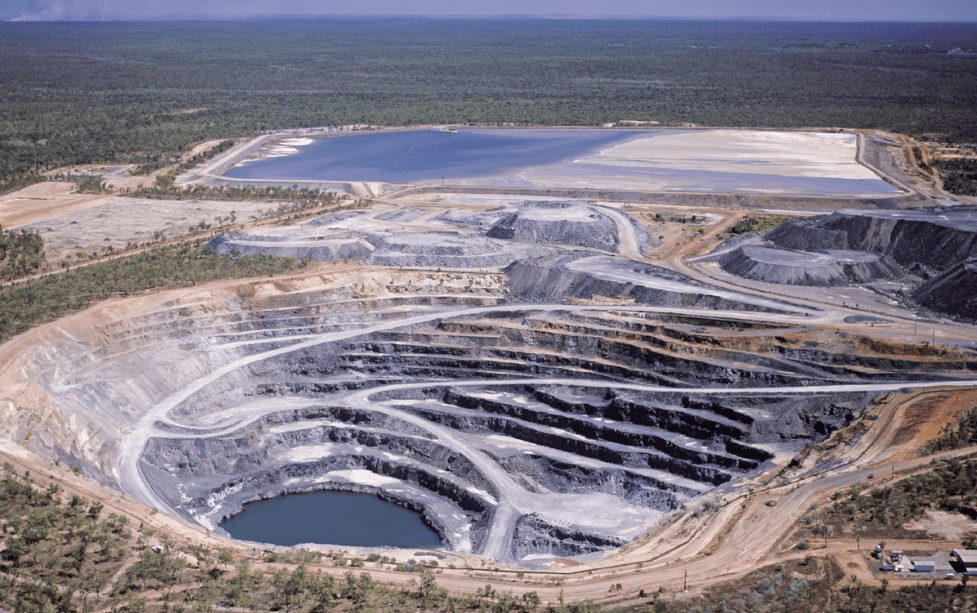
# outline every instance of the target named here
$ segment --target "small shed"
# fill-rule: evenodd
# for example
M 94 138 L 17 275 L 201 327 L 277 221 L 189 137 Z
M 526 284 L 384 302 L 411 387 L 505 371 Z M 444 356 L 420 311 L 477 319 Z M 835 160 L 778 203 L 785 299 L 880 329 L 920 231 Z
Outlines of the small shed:
M 929 559 L 914 559 L 913 562 L 913 568 L 914 572 L 934 572 L 936 564 L 935 560 Z

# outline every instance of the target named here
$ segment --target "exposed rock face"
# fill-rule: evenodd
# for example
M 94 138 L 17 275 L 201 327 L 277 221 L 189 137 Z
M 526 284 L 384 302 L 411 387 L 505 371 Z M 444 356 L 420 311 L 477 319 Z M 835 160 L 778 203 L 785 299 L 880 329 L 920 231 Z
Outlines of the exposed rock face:
M 951 209 L 900 211 L 847 210 L 820 217 L 788 221 L 766 235 L 766 239 L 779 248 L 799 251 L 816 252 L 833 249 L 838 250 L 865 251 L 888 256 L 900 265 L 908 267 L 918 263 L 939 270 L 944 270 L 977 253 L 977 209 L 960 207 Z
M 585 252 L 577 252 L 519 261 L 506 269 L 514 295 L 519 299 L 530 301 L 547 301 L 573 299 L 591 300 L 597 298 L 631 299 L 640 304 L 667 306 L 693 306 L 705 308 L 740 308 L 750 310 L 777 310 L 787 306 L 773 301 L 755 301 L 740 295 L 706 286 L 683 275 L 654 265 Z
M 527 557 L 545 555 L 568 557 L 621 547 L 627 544 L 626 540 L 602 537 L 548 524 L 535 513 L 521 517 L 516 526 L 511 553 L 511 558 L 520 560 Z
M 977 321 L 977 258 L 972 258 L 959 263 L 938 276 L 921 285 L 913 294 L 913 298 L 922 305 L 939 312 L 952 314 L 970 321 Z
M 475 235 L 456 232 L 443 232 L 439 233 L 403 233 L 388 237 L 381 242 L 368 260 L 370 264 L 392 266 L 416 266 L 458 268 L 500 268 L 506 266 L 519 259 L 536 256 L 552 251 L 544 247 L 516 244 Z
M 907 273 L 887 256 L 855 251 L 825 250 L 815 253 L 788 251 L 756 245 L 744 245 L 724 255 L 719 261 L 721 267 L 728 272 L 746 278 L 781 284 L 797 285 L 830 286 L 864 283 L 881 279 L 900 279 Z
M 519 205 L 512 210 L 460 213 L 393 207 L 368 214 L 340 214 L 292 229 L 298 237 L 340 237 L 372 247 L 371 260 L 406 270 L 365 267 L 254 283 L 244 281 L 107 304 L 35 333 L 14 368 L 0 370 L 0 416 L 14 440 L 67 462 L 147 503 L 212 529 L 249 500 L 300 491 L 340 489 L 370 492 L 422 511 L 448 547 L 513 562 L 549 555 L 582 555 L 618 547 L 718 486 L 756 474 L 770 458 L 787 456 L 849 422 L 870 400 L 872 393 L 839 393 L 816 385 L 939 378 L 947 365 L 937 360 L 853 355 L 847 336 L 826 347 L 780 337 L 811 323 L 813 312 L 802 306 L 709 285 L 665 269 L 596 249 L 637 243 L 624 214 L 594 206 L 543 208 Z M 553 243 L 536 246 L 516 240 L 518 233 Z M 268 231 L 266 243 L 288 243 L 288 235 Z M 489 227 L 512 233 L 505 239 L 484 236 Z M 960 357 L 954 372 L 977 366 Z M 217 245 L 244 244 L 240 235 Z
M 720 266 L 728 272 L 747 278 L 780 284 L 817 285 L 862 284 L 880 280 L 895 280 L 902 284 L 901 295 L 910 295 L 918 304 L 942 313 L 970 320 L 977 318 L 977 307 L 971 299 L 975 285 L 973 279 L 977 254 L 977 206 L 908 210 L 846 210 L 824 216 L 790 220 L 762 236 L 771 246 L 743 244 L 718 256 Z
M 753 473 L 774 454 L 790 454 L 848 422 L 869 400 L 870 394 L 809 393 L 810 384 L 921 375 L 916 361 L 854 360 L 847 350 L 817 353 L 787 345 L 766 351 L 716 344 L 715 335 L 744 326 L 723 318 L 736 313 L 778 313 L 778 303 L 752 303 L 652 267 L 584 253 L 564 261 L 519 263 L 509 275 L 366 271 L 351 277 L 318 276 L 287 282 L 248 284 L 216 294 L 192 294 L 163 304 L 146 299 L 145 311 L 119 318 L 110 306 L 92 335 L 51 336 L 24 365 L 31 383 L 5 384 L 5 391 L 31 385 L 50 407 L 40 423 L 0 407 L 14 434 L 37 449 L 66 460 L 136 496 L 213 529 L 246 501 L 297 491 L 340 489 L 371 492 L 422 510 L 449 548 L 511 560 L 547 555 L 574 555 L 617 547 L 712 488 Z M 637 298 L 633 307 L 619 300 L 614 304 L 508 304 L 515 296 L 532 288 L 544 296 L 624 294 Z M 654 305 L 723 304 L 725 315 L 699 315 L 697 324 L 714 330 L 704 337 Z M 808 393 L 752 393 L 750 387 L 801 389 Z
M 315 261 L 329 261 L 365 257 L 368 263 L 384 266 L 463 268 L 502 268 L 518 260 L 554 253 L 556 246 L 586 247 L 617 252 L 621 243 L 619 223 L 625 224 L 625 229 L 641 249 L 652 241 L 646 230 L 629 217 L 616 211 L 607 212 L 596 206 L 565 202 L 527 201 L 494 211 L 447 211 L 435 217 L 418 208 L 405 208 L 367 214 L 356 210 L 325 215 L 297 226 L 261 228 L 224 234 L 213 240 L 210 245 L 220 253 L 232 255 L 266 254 L 279 257 L 308 258 Z

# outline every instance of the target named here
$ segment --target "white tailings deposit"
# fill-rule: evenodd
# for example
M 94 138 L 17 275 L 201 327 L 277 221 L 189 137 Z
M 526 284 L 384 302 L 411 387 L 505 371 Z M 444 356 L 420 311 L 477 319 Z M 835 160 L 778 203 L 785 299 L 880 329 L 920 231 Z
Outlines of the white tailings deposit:
M 844 179 L 878 179 L 875 174 L 856 160 L 857 138 L 855 134 L 807 132 L 752 131 L 742 130 L 702 130 L 674 133 L 666 133 L 658 136 L 635 139 L 623 144 L 611 147 L 595 155 L 577 160 L 581 164 L 597 164 L 618 167 L 653 167 L 666 169 L 766 175 Z

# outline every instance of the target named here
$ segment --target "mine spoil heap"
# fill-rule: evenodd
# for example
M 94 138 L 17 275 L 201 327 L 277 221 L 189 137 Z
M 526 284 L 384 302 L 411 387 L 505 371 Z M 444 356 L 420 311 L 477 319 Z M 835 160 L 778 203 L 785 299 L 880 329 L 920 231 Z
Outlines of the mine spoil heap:
M 971 321 L 977 321 L 977 304 L 974 300 L 974 259 L 977 255 L 977 207 L 959 206 L 909 210 L 845 210 L 827 215 L 790 220 L 778 227 L 723 253 L 719 258 L 720 267 L 738 276 L 774 283 L 819 286 L 869 284 L 876 281 L 895 281 L 902 286 L 898 293 L 903 298 L 938 312 Z
M 0 407 L 16 441 L 61 459 L 153 506 L 213 529 L 251 499 L 326 488 L 372 492 L 422 511 L 448 548 L 526 564 L 552 556 L 587 555 L 620 547 L 698 497 L 755 474 L 770 458 L 790 456 L 854 419 L 875 393 L 833 391 L 831 385 L 948 379 L 976 366 L 970 354 L 933 357 L 859 351 L 857 338 L 829 331 L 815 334 L 805 327 L 821 315 L 814 309 L 712 286 L 673 271 L 620 256 L 619 250 L 650 241 L 626 215 L 591 204 L 514 203 L 498 210 L 436 215 L 400 210 L 328 216 L 293 229 L 295 238 L 314 244 L 316 234 L 368 246 L 374 265 L 263 282 L 240 282 L 105 305 L 28 335 L 18 371 L 3 382 L 11 402 Z M 269 240 L 245 240 L 244 233 L 220 238 L 214 246 L 227 250 L 256 241 L 301 253 L 286 233 L 262 231 Z M 813 233 L 835 232 L 831 248 L 853 248 L 833 230 L 812 224 Z M 326 260 L 343 256 L 342 248 L 306 252 Z

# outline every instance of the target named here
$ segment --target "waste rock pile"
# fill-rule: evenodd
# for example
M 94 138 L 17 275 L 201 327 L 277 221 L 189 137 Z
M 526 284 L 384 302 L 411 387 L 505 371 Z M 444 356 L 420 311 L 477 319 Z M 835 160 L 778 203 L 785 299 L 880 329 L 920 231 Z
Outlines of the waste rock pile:
M 974 285 L 974 259 L 977 255 L 977 207 L 958 206 L 910 210 L 845 210 L 822 216 L 791 220 L 722 254 L 718 259 L 721 267 L 728 272 L 742 277 L 774 283 L 804 285 L 857 285 L 883 280 L 900 282 L 903 286 L 899 293 L 908 300 L 941 313 L 969 320 L 977 320 L 977 302 L 970 299 Z

